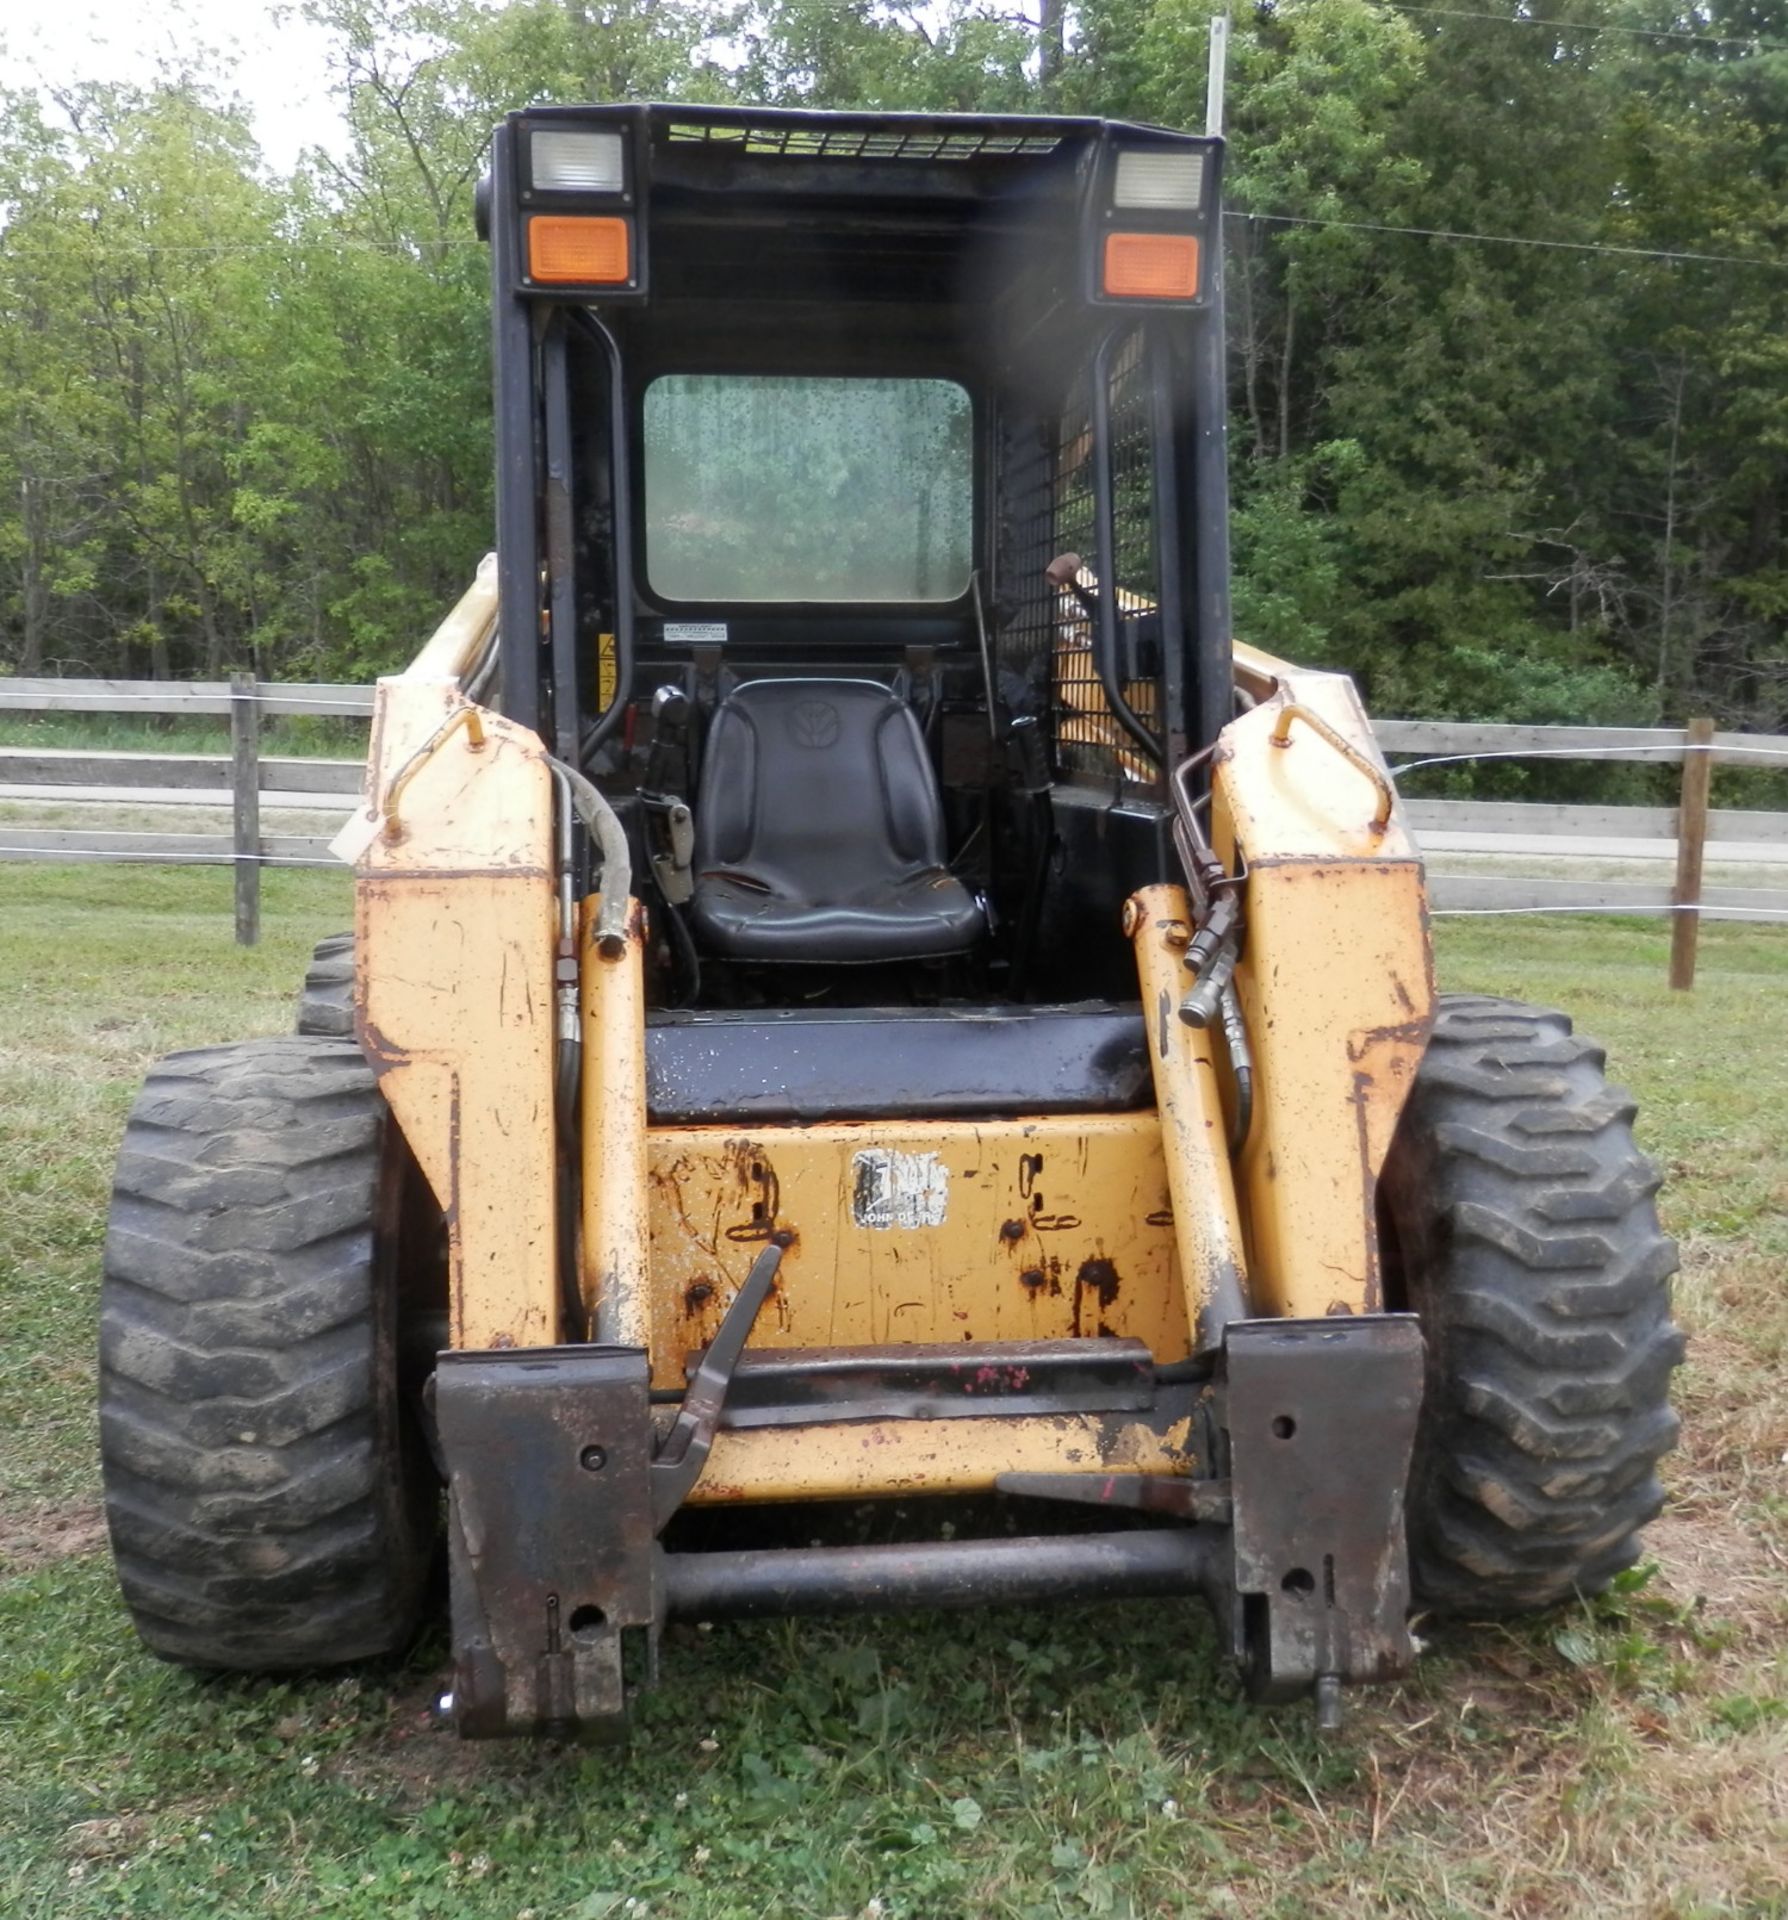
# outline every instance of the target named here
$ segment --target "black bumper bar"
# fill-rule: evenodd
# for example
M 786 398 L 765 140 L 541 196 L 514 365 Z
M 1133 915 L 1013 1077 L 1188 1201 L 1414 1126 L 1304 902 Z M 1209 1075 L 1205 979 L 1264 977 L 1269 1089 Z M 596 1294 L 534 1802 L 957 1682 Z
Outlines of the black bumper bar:
M 662 1589 L 669 1617 L 695 1620 L 841 1612 L 889 1613 L 911 1610 L 1002 1606 L 1067 1598 L 1092 1600 L 1187 1595 L 1221 1582 L 1224 1541 L 1215 1531 L 1157 1530 L 829 1548 L 774 1549 L 667 1554 L 662 1562 Z

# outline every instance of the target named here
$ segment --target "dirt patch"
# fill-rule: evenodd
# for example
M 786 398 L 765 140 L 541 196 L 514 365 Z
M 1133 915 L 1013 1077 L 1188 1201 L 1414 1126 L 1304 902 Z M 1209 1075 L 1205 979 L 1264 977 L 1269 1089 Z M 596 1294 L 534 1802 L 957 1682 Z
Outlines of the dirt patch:
M 14 1576 L 31 1572 L 57 1561 L 97 1551 L 106 1543 L 106 1526 L 102 1510 L 96 1501 L 57 1505 L 43 1505 L 16 1514 L 0 1508 L 0 1576 Z
M 1646 1554 L 1659 1562 L 1661 1583 L 1676 1597 L 1686 1601 L 1698 1600 L 1714 1613 L 1760 1625 L 1781 1621 L 1788 1584 L 1788 1566 L 1778 1549 L 1729 1512 L 1684 1508 L 1668 1511 L 1646 1529 Z
M 382 1729 L 370 1729 L 343 1752 L 337 1764 L 339 1775 L 357 1786 L 371 1788 L 405 1806 L 426 1804 L 445 1789 L 467 1784 L 487 1771 L 492 1749 L 509 1756 L 513 1747 L 525 1751 L 539 1743 L 470 1742 L 459 1738 L 436 1710 L 436 1703 L 451 1684 L 451 1669 L 447 1668 L 407 1686 L 391 1699 L 389 1717 Z
M 75 1860 L 91 1862 L 109 1862 L 128 1858 L 141 1850 L 149 1835 L 151 1821 L 143 1813 L 88 1819 L 70 1826 L 63 1835 L 62 1851 Z

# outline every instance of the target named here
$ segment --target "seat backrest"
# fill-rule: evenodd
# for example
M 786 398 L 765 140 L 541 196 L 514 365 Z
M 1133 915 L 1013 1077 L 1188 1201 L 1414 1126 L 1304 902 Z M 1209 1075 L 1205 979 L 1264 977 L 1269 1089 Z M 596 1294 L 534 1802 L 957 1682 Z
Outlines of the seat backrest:
M 706 744 L 696 810 L 696 873 L 726 870 L 754 879 L 776 892 L 809 899 L 844 899 L 867 883 L 944 866 L 944 827 L 937 783 L 917 721 L 901 697 L 875 681 L 840 679 L 763 679 L 738 685 L 716 709 Z

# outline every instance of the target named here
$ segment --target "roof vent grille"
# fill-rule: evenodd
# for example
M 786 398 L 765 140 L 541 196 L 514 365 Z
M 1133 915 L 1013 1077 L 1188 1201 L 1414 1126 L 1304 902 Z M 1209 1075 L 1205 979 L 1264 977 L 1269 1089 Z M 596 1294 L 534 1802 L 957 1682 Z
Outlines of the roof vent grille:
M 959 162 L 991 157 L 1038 155 L 1054 152 L 1061 143 L 1056 134 L 1026 133 L 1009 128 L 963 129 L 828 126 L 802 124 L 672 121 L 665 129 L 665 138 L 677 144 L 703 144 L 758 156 Z

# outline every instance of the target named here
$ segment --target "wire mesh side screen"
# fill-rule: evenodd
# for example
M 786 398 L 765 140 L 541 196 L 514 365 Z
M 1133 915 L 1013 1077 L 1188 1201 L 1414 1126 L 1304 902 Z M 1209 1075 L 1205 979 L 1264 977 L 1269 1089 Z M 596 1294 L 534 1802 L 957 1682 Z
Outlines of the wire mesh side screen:
M 1109 589 L 1096 575 L 1095 458 L 1089 387 L 1093 374 L 1090 359 L 1076 371 L 1058 408 L 1004 414 L 999 441 L 999 607 L 998 662 L 1009 705 L 1046 716 L 1056 774 L 1065 780 L 1135 792 L 1159 792 L 1159 777 L 1109 708 L 1095 665 L 1091 621 L 1071 590 L 1050 587 L 1044 571 L 1054 556 L 1071 551 L 1082 555 L 1081 583 L 1099 595 Z M 1152 657 L 1136 632 L 1157 604 L 1159 582 L 1153 491 L 1153 408 L 1142 329 L 1135 328 L 1119 343 L 1109 358 L 1110 448 L 1116 564 L 1115 594 L 1127 659 L 1121 670 L 1126 698 L 1145 726 L 1160 731 L 1159 642 Z

